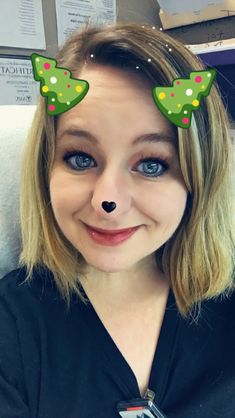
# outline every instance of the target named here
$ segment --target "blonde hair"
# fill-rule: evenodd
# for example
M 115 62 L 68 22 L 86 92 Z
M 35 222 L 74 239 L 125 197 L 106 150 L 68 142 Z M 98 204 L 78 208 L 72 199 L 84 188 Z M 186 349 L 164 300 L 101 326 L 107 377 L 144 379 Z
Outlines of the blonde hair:
M 195 308 L 200 315 L 202 301 L 220 296 L 227 297 L 234 289 L 234 253 L 235 245 L 232 191 L 232 174 L 233 158 L 232 141 L 229 132 L 229 122 L 215 83 L 208 97 L 203 99 L 199 110 L 194 113 L 190 129 L 178 129 L 178 151 L 181 169 L 188 192 L 187 206 L 180 224 L 171 238 L 155 253 L 157 262 L 161 269 L 169 278 L 179 312 L 184 317 L 190 316 L 196 321 Z M 22 240 L 22 250 L 18 264 L 27 268 L 27 280 L 31 280 L 34 267 L 49 269 L 62 296 L 69 305 L 73 291 L 86 303 L 81 292 L 79 274 L 83 274 L 86 263 L 83 257 L 64 236 L 56 221 L 50 201 L 49 182 L 55 154 L 56 128 L 57 117 L 53 117 L 46 114 L 44 97 L 40 99 L 24 151 L 22 166 L 20 198 L 20 216 Z M 90 65 L 94 64 L 110 65 L 130 71 L 136 71 L 154 85 L 170 85 L 175 78 L 188 77 L 191 71 L 201 70 L 205 68 L 201 61 L 177 40 L 151 26 L 132 23 L 119 23 L 102 27 L 89 27 L 75 33 L 69 38 L 56 57 L 58 66 L 68 68 L 76 78 L 84 63 Z

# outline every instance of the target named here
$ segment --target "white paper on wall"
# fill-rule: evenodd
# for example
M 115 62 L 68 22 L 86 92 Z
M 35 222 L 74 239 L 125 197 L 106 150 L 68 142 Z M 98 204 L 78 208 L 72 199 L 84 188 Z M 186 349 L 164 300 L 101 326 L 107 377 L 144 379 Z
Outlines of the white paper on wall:
M 83 27 L 88 23 L 94 23 L 99 25 L 111 23 L 116 21 L 117 12 L 116 11 L 116 0 L 55 0 L 56 8 L 57 27 L 58 41 L 58 45 L 61 46 L 65 40 L 73 31 Z
M 0 46 L 30 49 L 38 49 L 45 50 L 46 48 L 45 34 L 43 21 L 42 4 L 42 0 L 1 0 L 0 21 Z
M 0 57 L 0 105 L 33 105 L 37 104 L 39 96 L 39 83 L 34 80 L 32 70 L 32 65 L 31 60 L 27 59 L 12 58 Z

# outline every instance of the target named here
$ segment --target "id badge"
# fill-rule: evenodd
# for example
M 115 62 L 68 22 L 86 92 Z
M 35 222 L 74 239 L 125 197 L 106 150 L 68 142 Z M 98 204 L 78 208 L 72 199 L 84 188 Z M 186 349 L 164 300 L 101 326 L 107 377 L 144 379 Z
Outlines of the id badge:
M 167 417 L 156 405 L 152 400 L 148 399 L 141 398 L 139 399 L 135 399 L 128 401 L 123 401 L 119 402 L 117 406 L 117 410 L 121 417 L 124 418 L 167 418 Z

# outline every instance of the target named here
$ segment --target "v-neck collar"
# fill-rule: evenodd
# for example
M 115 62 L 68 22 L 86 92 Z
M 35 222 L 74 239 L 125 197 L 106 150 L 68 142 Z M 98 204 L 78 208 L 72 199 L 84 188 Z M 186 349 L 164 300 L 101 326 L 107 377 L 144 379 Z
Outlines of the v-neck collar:
M 154 391 L 157 403 L 160 404 L 165 392 L 170 369 L 173 360 L 176 345 L 180 318 L 175 302 L 174 295 L 170 287 L 165 311 L 157 346 L 155 352 L 151 370 L 149 384 L 148 388 Z M 89 324 L 93 324 L 92 332 L 96 345 L 100 343 L 100 350 L 113 373 L 114 379 L 124 392 L 127 398 L 141 397 L 137 380 L 135 374 L 117 346 L 106 328 L 95 310 L 90 301 L 85 307 L 86 314 L 89 316 Z M 83 287 L 82 292 L 88 301 L 89 299 Z

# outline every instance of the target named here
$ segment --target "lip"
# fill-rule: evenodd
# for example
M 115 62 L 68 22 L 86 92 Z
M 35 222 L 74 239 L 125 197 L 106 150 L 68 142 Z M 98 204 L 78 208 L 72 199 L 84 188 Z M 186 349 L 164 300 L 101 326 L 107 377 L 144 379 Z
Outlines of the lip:
M 91 230 L 99 232 L 103 234 L 117 234 L 122 233 L 135 229 L 139 228 L 139 226 L 131 227 L 123 229 L 109 230 L 107 230 L 91 226 L 87 224 L 84 224 L 85 226 Z
M 105 233 L 101 232 L 96 229 L 94 229 L 85 224 L 86 229 L 90 238 L 97 243 L 104 245 L 112 246 L 117 245 L 121 243 L 131 237 L 140 227 L 140 226 L 125 229 L 118 232 L 110 232 L 108 229 L 108 234 L 105 229 Z

